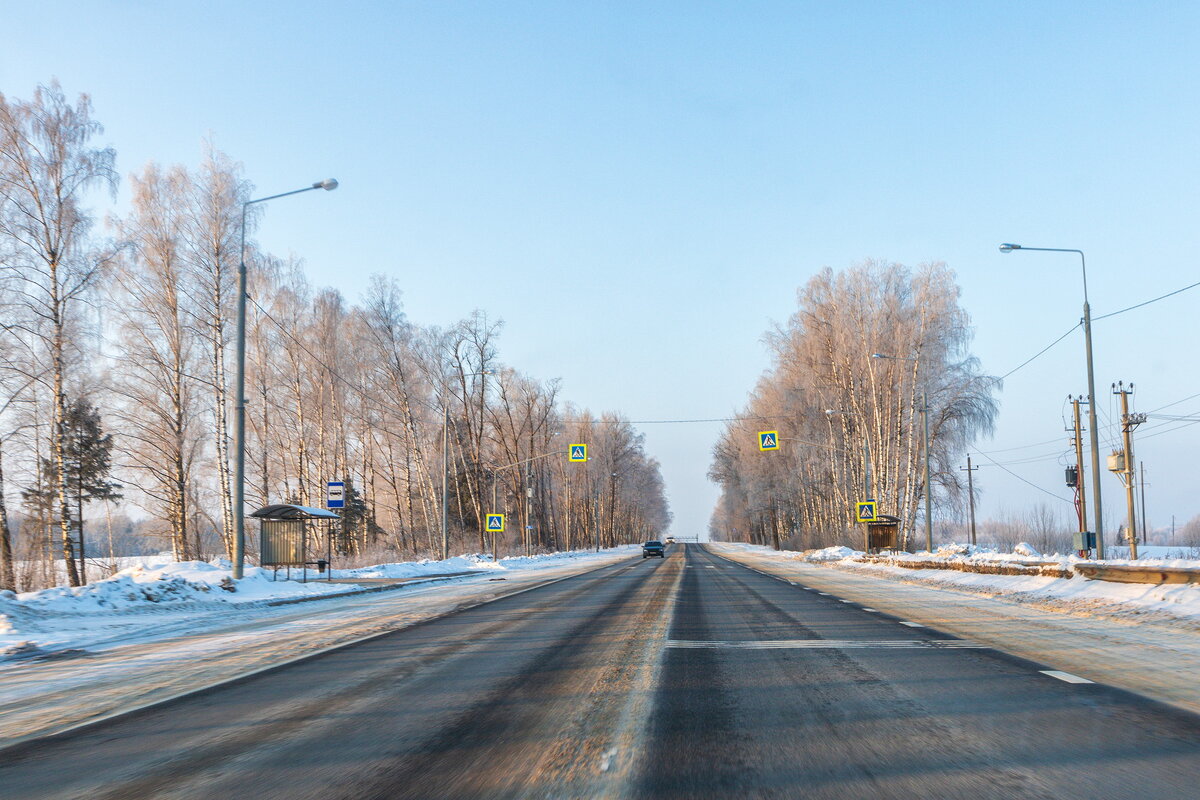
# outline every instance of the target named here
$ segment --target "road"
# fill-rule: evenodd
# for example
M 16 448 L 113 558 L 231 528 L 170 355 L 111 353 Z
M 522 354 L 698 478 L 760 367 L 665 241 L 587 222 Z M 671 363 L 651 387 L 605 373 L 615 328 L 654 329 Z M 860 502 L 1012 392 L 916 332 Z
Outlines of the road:
M 1103 685 L 1073 683 L 1041 672 L 1044 667 L 749 570 L 694 546 L 675 546 L 667 559 L 631 560 L 511 596 L 90 727 L 0 752 L 0 795 L 15 798 L 569 798 L 808 797 L 819 798 L 1188 798 L 1200 781 L 1200 718 Z

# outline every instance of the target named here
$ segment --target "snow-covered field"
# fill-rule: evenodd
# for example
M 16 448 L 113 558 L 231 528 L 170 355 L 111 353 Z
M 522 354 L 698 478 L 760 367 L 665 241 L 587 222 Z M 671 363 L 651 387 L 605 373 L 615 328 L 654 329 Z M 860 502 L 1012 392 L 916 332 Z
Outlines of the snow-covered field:
M 1109 558 L 1102 562 L 1085 561 L 1072 554 L 1044 556 L 1026 545 L 1014 548 L 1019 552 L 1007 553 L 964 545 L 945 546 L 933 555 L 928 553 L 888 555 L 886 563 L 858 561 L 864 554 L 847 547 L 835 547 L 805 552 L 775 551 L 768 547 L 748 545 L 720 545 L 784 560 L 798 560 L 913 584 L 955 589 L 1066 612 L 1130 620 L 1155 618 L 1165 622 L 1173 618 L 1200 626 L 1200 584 L 1130 584 L 1088 579 L 1077 574 L 1069 578 L 1046 577 L 1035 575 L 998 575 L 956 570 L 951 565 L 990 564 L 1032 565 L 1056 563 L 1068 569 L 1076 563 L 1094 563 L 1200 569 L 1200 559 L 1194 549 L 1174 547 L 1139 548 L 1139 560 Z M 927 562 L 931 560 L 947 561 L 947 569 L 914 569 L 895 565 L 906 561 Z M 1124 549 L 1109 548 L 1115 556 L 1128 555 Z
M 404 562 L 333 571 L 330 582 L 310 569 L 307 582 L 300 582 L 301 572 L 293 569 L 290 581 L 282 569 L 274 581 L 272 570 L 247 566 L 242 579 L 233 581 L 230 562 L 220 558 L 210 562 L 173 562 L 169 556 L 136 557 L 114 576 L 76 588 L 62 587 L 27 593 L 0 592 L 0 662 L 43 657 L 72 650 L 98 650 L 175 635 L 182 631 L 201 632 L 214 625 L 228 624 L 230 607 L 250 608 L 269 607 L 280 603 L 364 591 L 362 586 L 340 580 L 369 578 L 409 581 L 465 573 L 453 580 L 477 580 L 479 576 L 499 576 L 609 560 L 617 553 L 634 552 L 632 546 L 597 553 L 582 551 L 492 560 L 488 556 L 466 555 L 439 561 Z

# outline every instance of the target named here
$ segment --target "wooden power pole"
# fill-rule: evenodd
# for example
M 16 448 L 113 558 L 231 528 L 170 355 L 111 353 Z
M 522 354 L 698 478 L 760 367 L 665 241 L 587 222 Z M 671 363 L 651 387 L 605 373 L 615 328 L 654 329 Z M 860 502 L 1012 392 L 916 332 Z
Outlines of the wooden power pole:
M 1080 536 L 1082 544 L 1080 550 L 1090 549 L 1087 545 L 1086 504 L 1081 417 L 1080 409 L 1081 397 L 1071 397 L 1074 423 L 1073 442 L 1076 455 L 1076 472 L 1075 477 L 1076 503 Z
M 1121 396 L 1123 445 L 1123 452 L 1114 454 L 1110 459 L 1109 470 L 1118 474 L 1126 488 L 1128 518 L 1126 534 L 1130 549 L 1130 557 L 1134 560 L 1138 559 L 1137 548 L 1137 527 L 1135 498 L 1136 482 L 1132 440 L 1132 431 L 1147 419 L 1145 414 L 1129 414 L 1128 397 L 1133 391 L 1133 383 L 1127 391 L 1121 381 L 1113 386 L 1113 393 Z
M 967 454 L 967 467 L 960 467 L 960 469 L 967 471 L 969 508 L 970 534 L 970 544 L 974 546 L 977 542 L 973 484 L 973 472 L 980 468 L 973 467 L 970 454 Z

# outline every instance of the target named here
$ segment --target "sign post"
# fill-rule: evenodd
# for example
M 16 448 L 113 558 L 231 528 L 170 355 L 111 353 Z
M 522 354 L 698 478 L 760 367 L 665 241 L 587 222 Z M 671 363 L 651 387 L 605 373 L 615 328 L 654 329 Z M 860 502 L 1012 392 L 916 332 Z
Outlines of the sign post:
M 325 509 L 344 509 L 346 505 L 346 481 L 327 481 L 325 485 Z M 325 542 L 326 576 L 332 581 L 334 577 L 334 530 L 325 529 Z M 337 517 L 337 535 L 343 542 L 347 542 L 346 531 L 346 522 L 342 517 L 342 513 L 338 510 Z
M 498 562 L 497 535 L 505 532 L 505 514 L 501 513 L 487 513 L 485 516 L 485 532 L 491 535 L 491 545 L 494 562 Z M 493 503 L 495 499 L 493 496 Z

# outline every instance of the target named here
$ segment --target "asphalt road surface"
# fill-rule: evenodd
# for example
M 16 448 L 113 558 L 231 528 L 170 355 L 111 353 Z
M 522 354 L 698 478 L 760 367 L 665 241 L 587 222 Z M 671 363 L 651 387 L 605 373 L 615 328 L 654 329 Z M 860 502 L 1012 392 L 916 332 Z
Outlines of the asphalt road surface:
M 638 559 L 560 581 L 93 726 L 0 751 L 0 797 L 6 798 L 419 798 L 1019 798 L 1188 798 L 1200 788 L 1200 718 L 1115 689 L 1042 673 L 1045 667 L 898 620 L 727 562 L 695 546 L 673 546 L 667 559 Z

